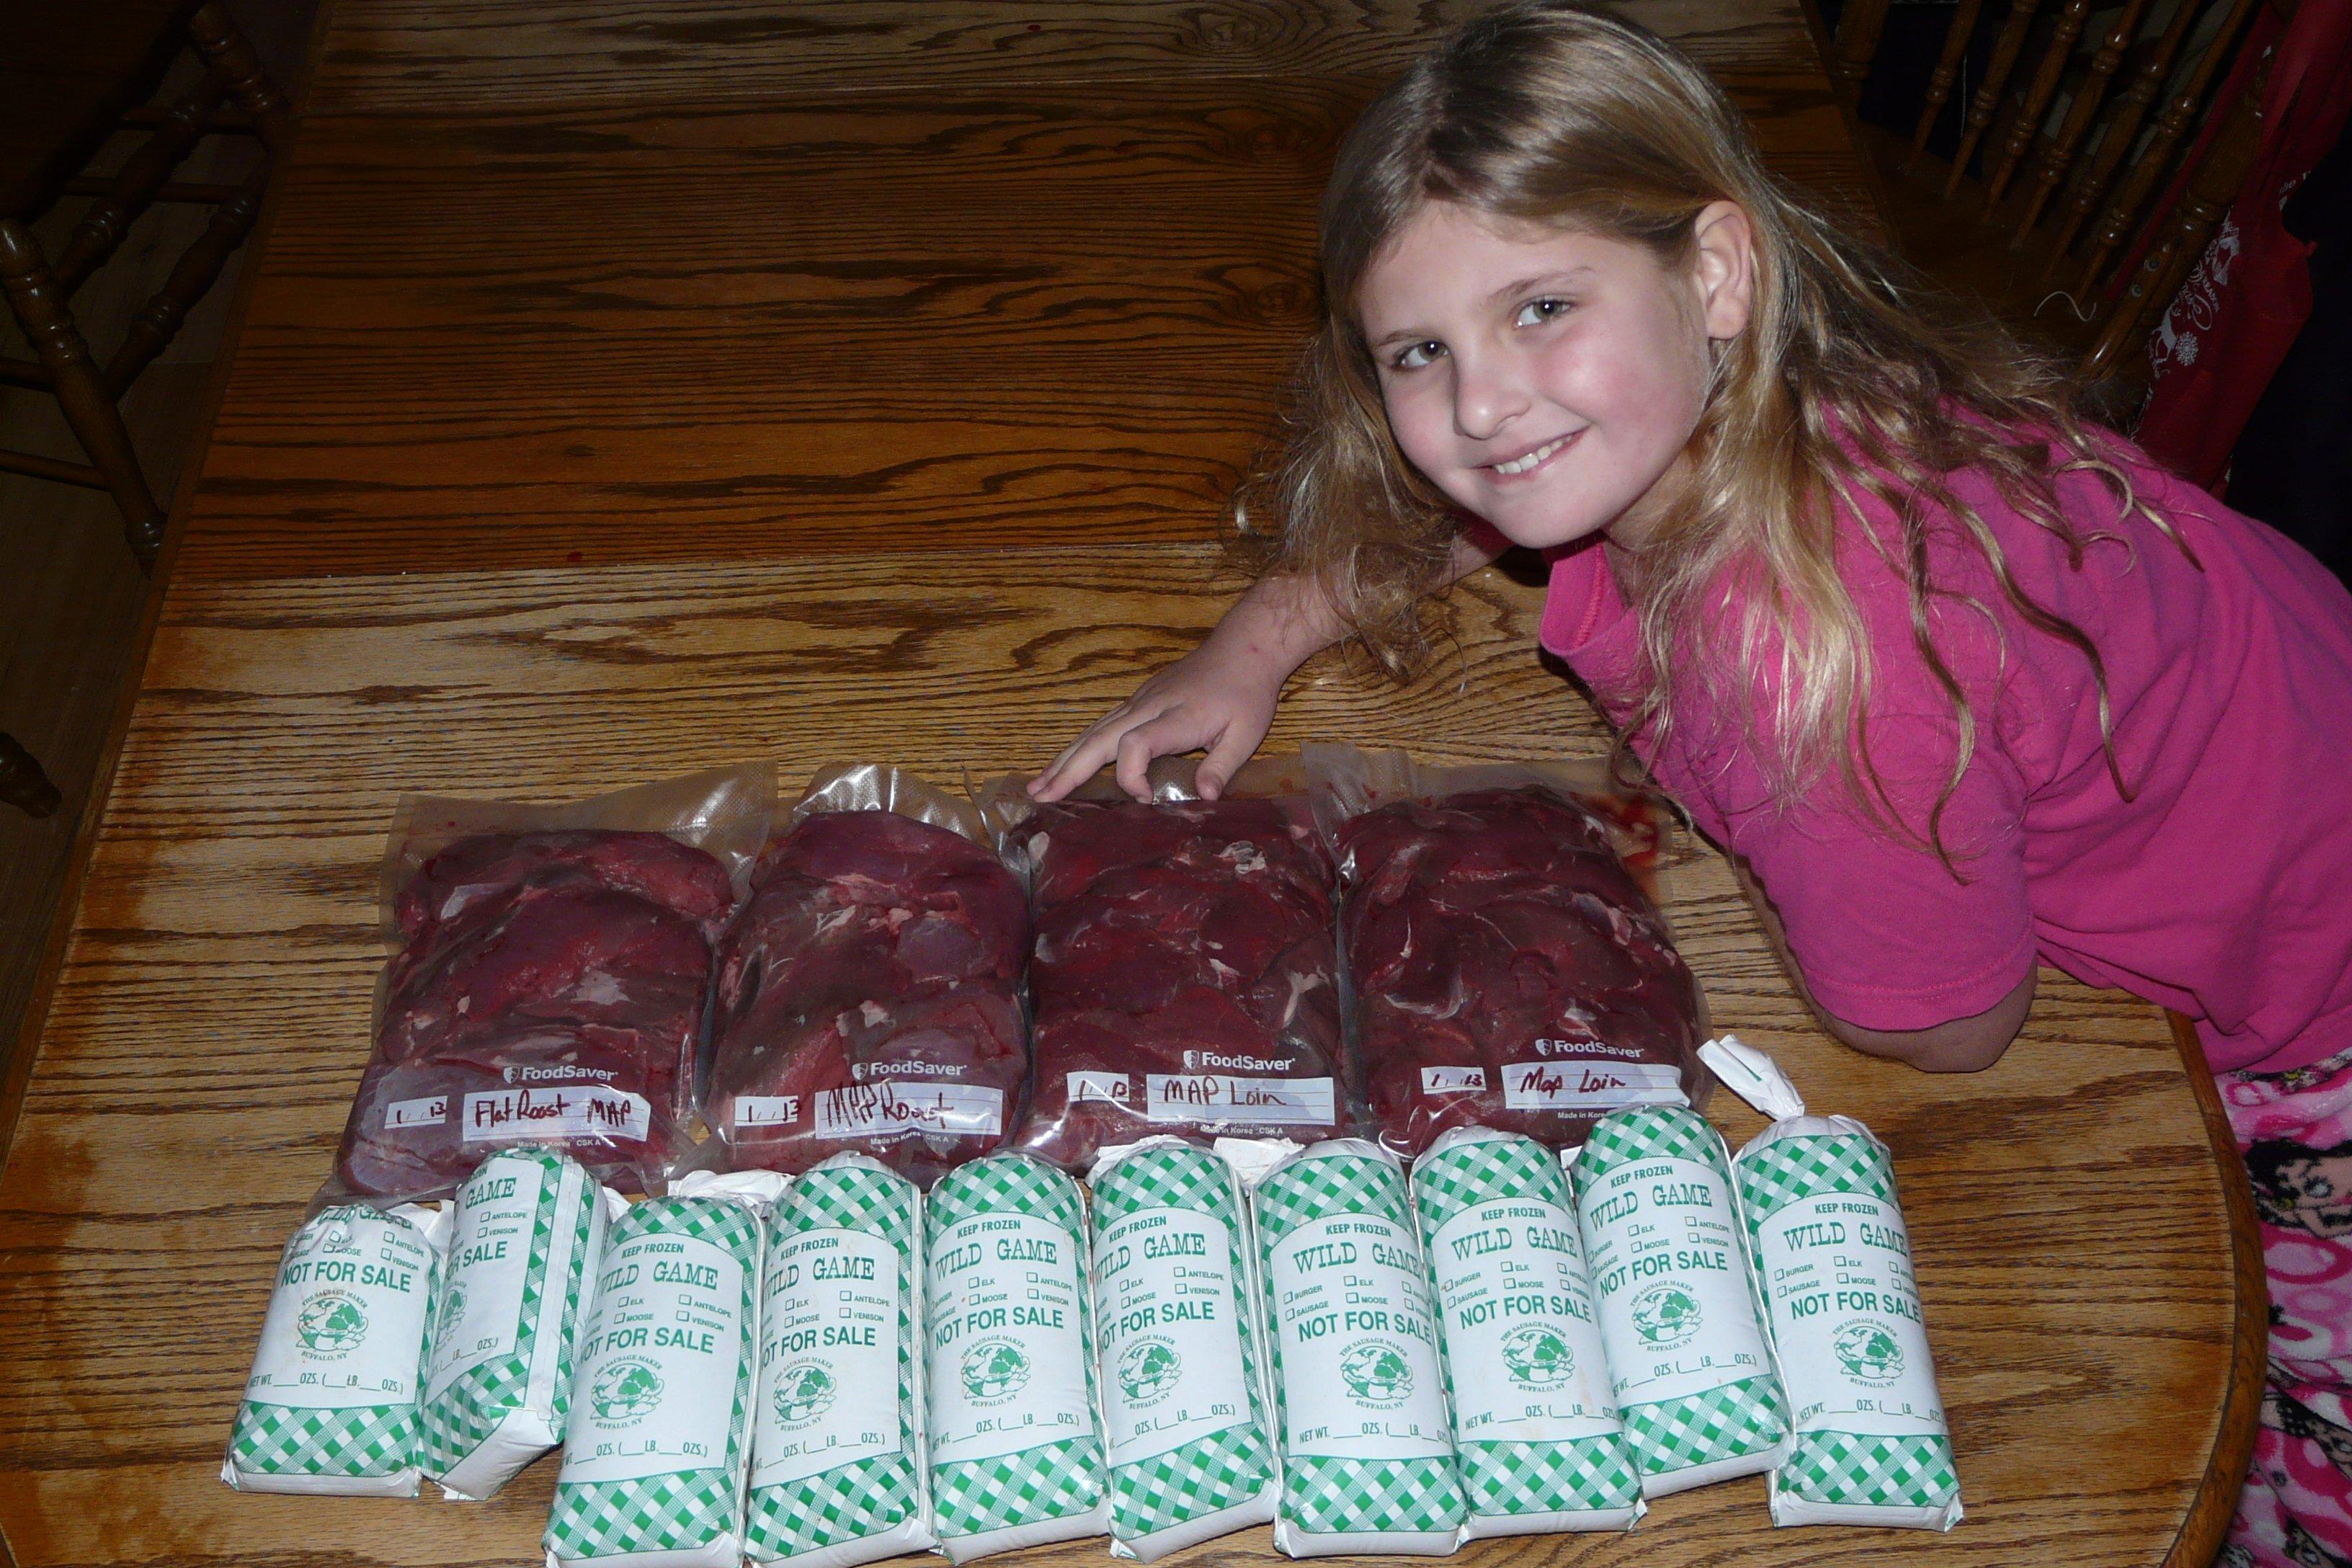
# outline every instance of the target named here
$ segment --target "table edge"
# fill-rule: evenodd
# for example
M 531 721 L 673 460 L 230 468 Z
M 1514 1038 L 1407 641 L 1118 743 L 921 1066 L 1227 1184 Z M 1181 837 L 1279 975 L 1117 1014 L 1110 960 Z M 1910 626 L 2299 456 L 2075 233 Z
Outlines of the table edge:
M 2235 1309 L 2228 1385 L 2207 1468 L 2162 1568 L 2207 1568 L 2227 1534 L 2251 1459 L 2263 1395 L 2268 1339 L 2269 1300 L 2258 1226 L 2246 1170 L 2192 1020 L 2168 1008 L 2165 1015 L 2189 1077 L 2215 1157 L 2230 1225 Z
M 175 484 L 163 536 L 131 643 L 131 651 L 67 857 L 66 872 L 16 1036 L 0 1065 L 0 1175 L 5 1173 L 71 936 L 78 926 L 87 875 L 111 798 L 122 749 L 143 689 L 146 671 L 195 494 L 202 479 L 251 300 L 281 202 L 285 171 L 302 132 L 304 112 L 339 0 L 320 0 L 304 41 L 302 79 L 291 86 L 292 105 L 282 143 L 272 152 L 273 168 L 256 222 L 242 248 L 242 265 L 218 351 L 198 398 L 203 413 Z M 14 1563 L 1 1540 L 0 1563 Z

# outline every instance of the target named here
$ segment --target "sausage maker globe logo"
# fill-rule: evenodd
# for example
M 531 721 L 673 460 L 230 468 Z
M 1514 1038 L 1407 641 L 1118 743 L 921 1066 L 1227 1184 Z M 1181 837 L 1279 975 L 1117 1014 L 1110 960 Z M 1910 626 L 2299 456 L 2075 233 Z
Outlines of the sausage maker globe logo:
M 1704 1321 L 1697 1300 L 1682 1286 L 1667 1281 L 1648 1287 L 1634 1297 L 1629 1307 L 1629 1316 L 1646 1348 L 1664 1351 L 1680 1348 L 1694 1338 Z
M 961 1364 L 961 1379 L 968 1398 L 976 1403 L 992 1405 L 1008 1399 L 1024 1388 L 1031 1377 L 1032 1367 L 1028 1355 L 1018 1342 L 1006 1337 L 979 1341 L 967 1349 Z
M 590 1402 L 597 1419 L 610 1423 L 632 1422 L 649 1414 L 660 1404 L 666 1386 L 655 1365 L 647 1360 L 633 1358 L 614 1362 L 597 1373 L 590 1392 Z
M 1171 1341 L 1156 1337 L 1137 1342 L 1121 1353 L 1116 1370 L 1120 1387 L 1131 1405 L 1154 1404 L 1174 1391 L 1181 1376 L 1182 1362 Z
M 1851 1377 L 1867 1386 L 1883 1388 L 1890 1385 L 1901 1376 L 1906 1363 L 1899 1343 L 1887 1325 L 1867 1319 L 1854 1319 L 1840 1326 L 1832 1339 L 1832 1349 L 1843 1371 Z
M 788 1365 L 779 1373 L 772 1400 L 782 1429 L 793 1432 L 812 1424 L 834 1405 L 840 1387 L 829 1370 L 821 1363 L 811 1359 Z
M 1340 1360 L 1340 1377 L 1359 1402 L 1375 1408 L 1389 1409 L 1402 1405 L 1412 1390 L 1412 1369 L 1401 1350 L 1385 1341 L 1366 1339 L 1348 1347 Z
M 348 1292 L 331 1290 L 309 1299 L 299 1311 L 295 1326 L 296 1336 L 305 1349 L 321 1355 L 339 1355 L 360 1346 L 368 1331 L 368 1319 L 361 1299 Z
M 1526 1324 L 1507 1333 L 1501 1342 L 1499 1349 L 1508 1375 L 1514 1383 L 1530 1389 L 1548 1390 L 1565 1384 L 1574 1373 L 1574 1359 L 1570 1346 L 1558 1331 L 1542 1324 Z

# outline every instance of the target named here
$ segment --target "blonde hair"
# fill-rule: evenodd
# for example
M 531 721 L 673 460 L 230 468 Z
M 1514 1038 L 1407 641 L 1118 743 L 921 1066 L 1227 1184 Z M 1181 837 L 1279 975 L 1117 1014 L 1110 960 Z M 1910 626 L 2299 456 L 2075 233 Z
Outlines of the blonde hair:
M 2096 682 L 2109 766 L 2119 789 L 2104 667 L 2089 637 L 2021 589 L 1995 532 L 1948 481 L 1964 468 L 1986 477 L 2006 502 L 2060 540 L 2074 565 L 2104 533 L 2084 534 L 2059 511 L 2053 480 L 2065 471 L 2096 471 L 2126 508 L 2172 531 L 2137 499 L 2112 448 L 2078 419 L 2063 375 L 1985 321 L 1953 309 L 1888 258 L 1842 233 L 1766 171 L 1743 119 L 1709 79 L 1671 46 L 1637 26 L 1562 4 L 1520 0 L 1465 24 L 1370 104 L 1342 144 L 1321 208 L 1324 323 L 1303 357 L 1284 447 L 1236 499 L 1236 521 L 1261 541 L 1263 569 L 1313 574 L 1378 664 L 1402 679 L 1427 658 L 1426 595 L 1442 578 L 1463 514 L 1404 459 L 1392 437 L 1354 303 L 1368 268 L 1423 204 L 1441 200 L 1499 218 L 1638 243 L 1668 268 L 1692 263 L 1697 215 L 1723 199 L 1745 210 L 1754 240 L 1754 300 L 1747 330 L 1722 345 L 1705 409 L 1685 449 L 1692 478 L 1645 539 L 1626 592 L 1637 615 L 1649 681 L 1620 746 L 1646 730 L 1656 755 L 1675 731 L 1676 683 L 1695 678 L 1743 711 L 1767 781 L 1785 805 L 1833 764 L 1872 818 L 1918 842 L 1868 761 L 1869 637 L 1836 561 L 1837 506 L 1867 492 L 1894 510 L 1900 538 L 1863 530 L 1908 589 L 1912 640 L 1952 706 L 1958 747 L 1923 837 L 1950 865 L 1940 821 L 1977 744 L 1978 716 L 1930 634 L 1932 606 L 1967 600 L 1928 580 L 1928 545 L 1939 513 L 1981 554 L 2020 618 L 2084 656 Z M 1747 706 L 1759 671 L 1770 694 L 1759 713 Z

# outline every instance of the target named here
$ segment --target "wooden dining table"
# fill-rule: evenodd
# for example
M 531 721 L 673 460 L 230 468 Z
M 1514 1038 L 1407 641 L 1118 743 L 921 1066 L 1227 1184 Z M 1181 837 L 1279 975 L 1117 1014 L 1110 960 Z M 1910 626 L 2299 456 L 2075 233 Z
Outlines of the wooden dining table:
M 18 1564 L 493 1563 L 534 1561 L 553 1463 L 483 1505 L 239 1496 L 217 1474 L 280 1249 L 324 1177 L 368 1050 L 386 827 L 406 792 L 560 802 L 738 760 L 771 759 L 791 783 L 827 762 L 894 761 L 952 786 L 1032 766 L 1211 626 L 1237 584 L 1218 547 L 1232 489 L 1274 426 L 1288 363 L 1315 321 L 1317 192 L 1349 120 L 1465 0 L 328 0 L 301 116 L 264 221 L 208 449 L 180 492 L 142 674 L 118 723 L 118 759 L 5 1099 L 15 1129 L 0 1188 L 0 1534 Z M 1718 852 L 1685 835 L 1664 881 L 1668 914 L 1721 1027 L 1774 1051 L 1818 1108 L 1864 1118 L 1894 1150 L 1968 1513 L 1950 1534 L 1771 1528 L 1756 1478 L 1664 1500 L 1634 1533 L 1475 1542 L 1475 1563 L 2205 1565 L 2231 1510 L 2259 1405 L 2265 1309 L 2242 1176 L 2195 1049 L 2153 1006 L 2046 972 L 2023 1037 L 1988 1072 L 1939 1078 L 1844 1051 L 1810 1022 Z M 1601 755 L 1606 727 L 1532 640 L 1541 582 L 1507 560 L 1457 588 L 1435 668 L 1399 688 L 1328 654 L 1294 681 L 1269 745 L 1347 740 L 1444 762 Z M 1870 184 L 1800 0 L 1633 0 L 1621 9 L 1685 46 L 1747 110 L 1770 163 L 1852 226 L 1878 229 Z M 1268 1558 L 1264 1529 L 1191 1550 L 1180 1563 Z M 1736 1143 L 1761 1120 L 1722 1094 L 1709 1111 Z M 1070 1565 L 1104 1559 L 1094 1541 L 1026 1554 Z

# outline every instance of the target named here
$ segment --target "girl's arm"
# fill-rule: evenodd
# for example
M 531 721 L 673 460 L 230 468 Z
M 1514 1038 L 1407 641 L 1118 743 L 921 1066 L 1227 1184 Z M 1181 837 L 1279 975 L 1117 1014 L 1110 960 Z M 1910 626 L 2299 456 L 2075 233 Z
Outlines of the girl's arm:
M 2036 974 L 2032 967 L 2011 993 L 1986 1011 L 1919 1030 L 1885 1031 L 1865 1029 L 1832 1016 L 1814 1000 L 1788 944 L 1779 913 L 1744 861 L 1736 856 L 1731 858 L 1738 879 L 1758 914 L 1774 951 L 1799 995 L 1827 1032 L 1864 1054 L 1901 1060 L 1931 1072 L 1973 1072 L 1993 1066 L 2017 1037 L 2034 1000 Z
M 1033 799 L 1056 800 L 1113 760 L 1120 786 L 1139 800 L 1150 797 L 1146 768 L 1158 756 L 1201 749 L 1207 752 L 1196 777 L 1202 797 L 1213 799 L 1269 730 L 1283 685 L 1308 658 L 1343 637 L 1347 627 L 1318 581 L 1288 574 L 1265 577 L 1240 597 L 1196 650 L 1151 677 L 1130 697 L 1086 731 L 1027 786 Z M 1492 562 L 1504 542 L 1482 529 L 1455 537 L 1441 589 Z

